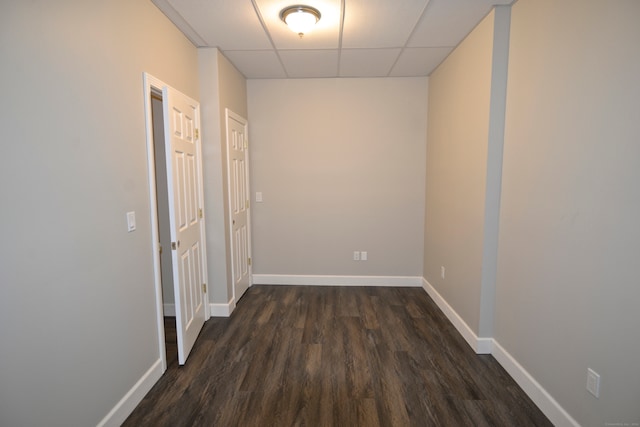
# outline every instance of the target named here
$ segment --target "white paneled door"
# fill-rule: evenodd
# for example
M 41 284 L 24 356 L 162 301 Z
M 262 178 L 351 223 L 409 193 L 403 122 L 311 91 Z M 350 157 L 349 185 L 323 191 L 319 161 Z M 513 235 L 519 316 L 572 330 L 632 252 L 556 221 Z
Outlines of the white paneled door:
M 170 221 L 171 247 L 173 270 L 178 352 L 179 364 L 184 364 L 205 321 L 205 294 L 206 290 L 204 269 L 205 243 L 203 234 L 204 226 L 202 206 L 202 176 L 199 131 L 199 104 L 174 89 L 164 86 L 163 91 L 163 102 L 165 129 L 165 142 Z
M 226 112 L 229 202 L 231 226 L 232 272 L 234 287 L 234 301 L 238 301 L 251 284 L 251 255 L 249 210 L 250 202 L 248 171 L 248 153 L 247 120 L 227 109 Z

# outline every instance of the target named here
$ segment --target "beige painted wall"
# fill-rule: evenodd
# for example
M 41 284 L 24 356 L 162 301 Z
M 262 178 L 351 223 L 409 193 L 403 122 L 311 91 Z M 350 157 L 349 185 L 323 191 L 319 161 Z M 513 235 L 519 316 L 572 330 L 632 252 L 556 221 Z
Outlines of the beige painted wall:
M 111 1 L 106 2 L 62 1 L 3 2 L 0 18 L 0 87 L 3 103 L 0 126 L 3 130 L 0 163 L 0 198 L 2 206 L 0 265 L 0 425 L 95 426 L 159 358 L 153 278 L 143 86 L 143 72 L 147 72 L 197 99 L 198 85 L 196 50 L 150 1 Z M 137 212 L 137 231 L 127 233 L 125 212 Z
M 494 12 L 492 12 L 476 28 L 429 77 L 429 101 L 426 167 L 426 197 L 424 259 L 424 277 L 443 297 L 477 334 L 479 326 L 487 164 L 487 153 L 489 130 Z M 445 267 L 445 278 L 441 279 L 441 267 Z
M 640 102 L 640 1 L 573 0 L 560 2 L 549 0 L 520 0 L 513 6 L 499 247 L 495 339 L 583 426 L 640 422 L 640 340 L 637 335 L 640 327 L 638 264 L 640 257 Z M 588 366 L 602 376 L 600 399 L 593 398 L 585 389 Z
M 249 129 L 253 196 L 256 191 L 263 192 L 264 202 L 252 204 L 254 274 L 416 276 L 422 275 L 427 82 L 425 78 L 402 79 L 315 79 L 293 80 L 248 80 L 250 125 Z M 369 261 L 352 261 L 355 250 L 368 252 Z
M 212 303 L 227 304 L 233 298 L 229 231 L 226 137 L 225 108 L 247 118 L 247 91 L 246 80 L 232 64 L 215 48 L 199 48 L 198 53 L 199 70 L 201 83 L 200 92 L 202 107 L 203 157 L 207 244 L 209 287 L 209 298 Z
M 640 40 L 640 3 L 633 1 L 583 1 L 519 0 L 513 8 L 507 77 L 496 79 L 496 45 L 492 49 L 485 19 L 430 78 L 426 208 L 425 276 L 475 332 L 477 312 L 488 301 L 478 300 L 479 256 L 487 258 L 487 223 L 485 215 L 485 248 L 480 246 L 481 185 L 469 181 L 482 178 L 482 166 L 491 178 L 496 159 L 474 144 L 498 124 L 492 108 L 497 94 L 506 84 L 506 117 L 498 241 L 498 249 L 492 336 L 573 419 L 584 426 L 618 425 L 640 423 L 640 372 L 637 368 L 640 341 L 635 338 L 640 324 L 637 261 L 640 257 L 640 192 L 637 185 L 640 175 L 640 126 L 637 119 L 640 109 L 640 51 L 636 48 Z M 439 266 L 446 262 L 432 259 L 449 255 L 474 267 L 464 287 L 449 282 L 450 267 L 445 281 L 439 280 Z M 588 366 L 602 376 L 600 399 L 591 396 L 585 388 Z M 494 66 L 490 85 L 487 68 L 492 57 Z M 456 191 L 440 190 L 449 179 Z M 489 90 L 491 94 L 492 111 L 487 114 Z

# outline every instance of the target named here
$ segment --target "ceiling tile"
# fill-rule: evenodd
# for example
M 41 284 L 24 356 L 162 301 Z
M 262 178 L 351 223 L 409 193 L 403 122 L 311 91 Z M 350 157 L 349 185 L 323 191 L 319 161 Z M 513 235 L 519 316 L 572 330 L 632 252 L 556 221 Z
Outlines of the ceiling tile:
M 301 38 L 297 34 L 290 30 L 280 18 L 280 12 L 286 7 L 297 4 L 296 1 L 286 0 L 255 0 L 263 20 L 277 49 L 337 49 L 339 45 L 340 15 L 340 0 L 304 0 L 304 4 L 318 9 L 321 14 L 321 18 L 317 23 L 313 30 Z
M 345 77 L 383 77 L 387 76 L 401 51 L 400 47 L 392 49 L 342 49 L 340 59 L 340 76 Z
M 315 29 L 301 38 L 291 31 L 280 19 L 280 10 L 298 3 L 298 0 L 151 0 L 197 46 L 218 47 L 247 78 L 318 77 L 335 77 L 339 74 L 346 77 L 366 77 L 387 75 L 386 71 L 392 66 L 391 76 L 423 76 L 429 74 L 437 65 L 478 23 L 491 9 L 493 4 L 511 4 L 514 0 L 306 0 L 302 2 L 320 10 L 322 16 Z M 398 49 L 403 50 L 394 66 Z M 339 49 L 345 49 L 340 57 Z
M 284 51 L 279 51 L 279 53 L 289 77 L 295 78 L 310 77 L 336 77 L 338 65 L 338 50 L 286 50 Z
M 191 0 L 167 0 L 207 43 L 211 47 L 218 47 L 225 50 L 256 50 L 273 48 L 257 16 L 250 0 L 219 0 L 213 1 Z
M 224 51 L 223 53 L 236 67 L 246 78 L 285 78 L 286 74 L 274 50 L 268 51 Z
M 402 53 L 396 64 L 392 70 L 390 76 L 398 77 L 419 76 L 427 76 L 440 64 L 454 48 L 407 48 Z
M 493 7 L 494 0 L 430 0 L 424 15 L 408 43 L 407 47 L 434 47 L 457 46 L 462 39 L 466 36 Z
M 345 4 L 345 18 L 342 43 L 342 48 L 376 48 L 403 47 L 429 0 L 406 0 L 400 1 L 378 0 L 348 0 Z

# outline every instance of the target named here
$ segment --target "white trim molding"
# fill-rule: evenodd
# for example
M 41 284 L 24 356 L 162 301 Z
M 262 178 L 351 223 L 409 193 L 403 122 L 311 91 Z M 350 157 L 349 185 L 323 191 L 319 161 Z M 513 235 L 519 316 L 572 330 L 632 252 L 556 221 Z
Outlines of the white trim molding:
M 155 155 L 153 135 L 153 123 L 151 101 L 151 97 L 153 93 L 161 92 L 165 84 L 161 81 L 147 73 L 143 73 L 144 95 L 144 102 L 147 156 L 148 182 L 149 201 L 152 208 L 150 213 L 151 227 L 151 240 L 153 259 L 153 270 L 155 289 L 156 319 L 158 335 L 158 356 L 161 360 L 161 371 L 163 372 L 167 369 L 165 342 L 165 335 L 163 315 L 163 294 L 161 278 L 159 225 L 157 205 Z
M 460 316 L 435 289 L 427 280 L 423 278 L 423 287 L 445 315 L 477 354 L 491 354 L 555 426 L 560 427 L 581 427 L 540 384 L 493 338 L 479 338 Z
M 569 414 L 494 338 L 480 338 L 425 278 L 409 276 L 343 276 L 321 275 L 287 275 L 253 274 L 253 285 L 299 285 L 322 286 L 377 286 L 400 287 L 422 287 L 477 354 L 491 354 L 556 427 L 581 427 Z M 158 361 L 98 426 L 120 425 L 156 381 L 153 376 L 159 378 L 162 373 Z M 210 303 L 211 317 L 229 317 L 236 307 L 233 297 L 227 304 Z M 164 304 L 165 316 L 175 315 L 174 304 Z M 131 408 L 128 413 L 122 408 Z M 152 372 L 156 367 L 160 372 Z M 125 417 L 120 421 L 121 414 Z
M 492 350 L 493 340 L 492 338 L 479 338 L 475 333 L 468 325 L 425 278 L 422 278 L 422 286 L 427 293 L 434 301 L 458 331 L 477 354 L 491 354 Z
M 227 303 L 209 303 L 209 309 L 210 317 L 229 317 L 235 308 L 235 302 L 233 298 Z M 175 316 L 175 304 L 164 304 L 164 316 Z
M 348 276 L 326 275 L 285 275 L 263 274 L 253 274 L 252 279 L 253 285 L 298 285 L 321 286 L 363 286 L 396 287 L 420 287 L 422 283 L 422 278 L 417 276 Z
M 236 306 L 235 299 L 233 298 L 227 303 L 209 303 L 210 311 L 210 317 L 227 317 L 231 316 L 231 315 L 234 310 Z
M 162 359 L 158 359 L 136 383 L 111 410 L 97 425 L 97 427 L 119 427 L 133 411 L 163 374 L 163 363 Z
M 580 427 L 579 423 L 573 419 L 569 413 L 526 371 L 524 367 L 519 364 L 516 359 L 507 352 L 498 342 L 494 340 L 492 354 L 499 363 L 524 391 L 531 399 L 556 427 Z

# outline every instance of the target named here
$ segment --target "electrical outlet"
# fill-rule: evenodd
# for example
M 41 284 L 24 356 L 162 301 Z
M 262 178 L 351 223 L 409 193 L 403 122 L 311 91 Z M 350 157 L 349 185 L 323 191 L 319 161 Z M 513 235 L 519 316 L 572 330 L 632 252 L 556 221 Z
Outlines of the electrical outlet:
M 445 279 L 445 267 L 443 266 L 441 266 L 441 278 L 444 279 Z
M 360 252 L 358 251 L 354 251 L 353 254 L 353 260 L 355 261 L 359 261 L 360 259 Z
M 600 379 L 600 375 L 595 372 L 592 369 L 588 368 L 587 377 L 587 383 L 586 387 L 589 392 L 597 398 L 599 398 Z
M 362 251 L 360 255 L 360 259 L 363 261 L 366 261 L 368 259 L 368 255 L 366 251 Z

